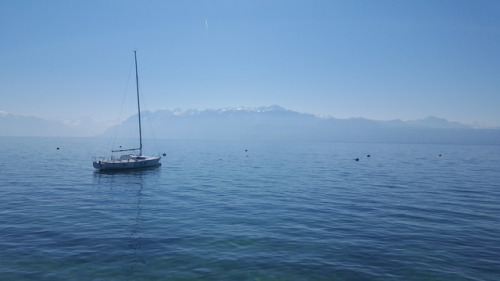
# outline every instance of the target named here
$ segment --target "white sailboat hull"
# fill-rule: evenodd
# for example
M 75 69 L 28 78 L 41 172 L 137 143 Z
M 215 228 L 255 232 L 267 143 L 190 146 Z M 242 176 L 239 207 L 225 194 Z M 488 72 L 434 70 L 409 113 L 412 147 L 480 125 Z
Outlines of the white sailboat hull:
M 113 158 L 108 160 L 100 161 L 95 160 L 93 163 L 94 168 L 101 170 L 116 170 L 135 169 L 151 167 L 159 166 L 161 165 L 160 161 L 161 157 L 154 157 L 131 155 L 124 155 L 119 158 Z

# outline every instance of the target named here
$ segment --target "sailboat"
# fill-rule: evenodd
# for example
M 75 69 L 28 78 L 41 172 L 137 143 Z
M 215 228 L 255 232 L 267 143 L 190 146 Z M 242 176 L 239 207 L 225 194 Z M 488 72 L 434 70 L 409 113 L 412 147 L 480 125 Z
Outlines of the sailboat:
M 134 148 L 126 149 L 112 150 L 112 153 L 135 151 L 140 153 L 132 153 L 124 154 L 118 157 L 112 156 L 108 159 L 106 159 L 103 157 L 98 158 L 94 158 L 93 163 L 93 167 L 99 170 L 117 170 L 134 169 L 152 167 L 159 166 L 161 165 L 160 161 L 161 157 L 159 156 L 146 156 L 142 154 L 143 150 L 142 138 L 141 117 L 140 101 L 139 88 L 139 83 L 137 61 L 137 53 L 134 49 L 135 72 L 136 76 L 136 84 L 137 104 L 138 118 L 139 140 L 139 148 Z

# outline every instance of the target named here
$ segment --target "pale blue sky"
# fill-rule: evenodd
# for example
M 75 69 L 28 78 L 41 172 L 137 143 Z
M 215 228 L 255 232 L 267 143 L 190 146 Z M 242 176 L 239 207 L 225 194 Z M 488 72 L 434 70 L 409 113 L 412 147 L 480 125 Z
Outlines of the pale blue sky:
M 344 0 L 217 0 L 136 1 L 126 0 L 54 1 L 0 0 L 0 110 L 15 114 L 54 118 L 90 116 L 97 120 L 112 120 L 118 117 L 135 47 L 138 51 L 140 72 L 146 109 L 253 107 L 277 104 L 293 110 L 342 118 L 359 117 L 382 120 L 397 119 L 417 119 L 432 115 L 466 123 L 478 122 L 496 126 L 500 125 L 500 1 L 492 0 L 407 0 Z

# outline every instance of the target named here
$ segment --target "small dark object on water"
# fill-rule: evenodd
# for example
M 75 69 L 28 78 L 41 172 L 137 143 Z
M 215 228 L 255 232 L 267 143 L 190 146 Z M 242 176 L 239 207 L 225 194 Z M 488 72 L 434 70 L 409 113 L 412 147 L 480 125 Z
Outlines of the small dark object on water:
M 443 155 L 440 154 L 437 156 L 441 157 Z
M 61 148 L 57 147 L 57 151 L 58 150 Z
M 249 150 L 245 149 L 245 153 L 246 152 Z
M 355 158 L 354 160 L 357 161 L 359 161 L 359 158 Z
M 166 153 L 161 154 L 164 156 L 166 156 Z
M 369 154 L 365 157 L 371 157 L 371 155 Z

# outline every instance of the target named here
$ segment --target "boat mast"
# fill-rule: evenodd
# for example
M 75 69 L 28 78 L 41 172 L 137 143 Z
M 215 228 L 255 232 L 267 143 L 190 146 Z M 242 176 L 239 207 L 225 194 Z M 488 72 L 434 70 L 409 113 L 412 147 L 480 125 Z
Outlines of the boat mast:
M 139 98 L 139 83 L 138 74 L 137 59 L 136 50 L 134 50 L 135 65 L 136 79 L 136 85 L 137 101 L 139 128 L 140 150 L 140 154 L 138 155 L 142 156 L 142 138 L 141 119 L 140 101 Z

